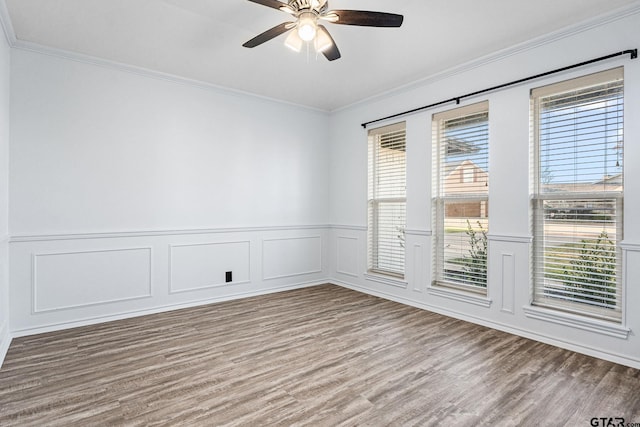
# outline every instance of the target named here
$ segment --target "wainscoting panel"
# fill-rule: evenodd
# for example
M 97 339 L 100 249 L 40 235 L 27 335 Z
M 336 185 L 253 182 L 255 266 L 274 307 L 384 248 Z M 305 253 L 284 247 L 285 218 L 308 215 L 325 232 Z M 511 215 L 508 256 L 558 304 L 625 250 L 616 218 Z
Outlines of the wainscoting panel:
M 262 269 L 263 280 L 268 280 L 296 276 L 302 276 L 310 274 L 322 272 L 322 240 L 321 236 L 313 236 L 309 237 L 300 237 L 269 239 L 264 239 L 262 247 Z
M 329 233 L 327 225 L 210 229 L 109 232 L 57 235 L 48 234 L 12 237 L 9 242 L 11 308 L 8 321 L 10 335 L 16 337 L 187 307 L 277 292 L 325 283 L 328 279 L 328 247 L 325 243 Z M 231 272 L 231 281 L 227 281 L 226 272 Z
M 501 253 L 502 269 L 501 275 L 502 293 L 502 300 L 501 311 L 513 314 L 515 305 L 515 269 L 514 254 L 510 253 Z
M 424 269 L 423 249 L 422 245 L 418 244 L 414 244 L 414 261 L 413 266 L 414 270 L 413 281 L 413 291 L 418 292 L 422 292 L 423 281 L 424 279 L 423 273 Z
M 11 343 L 11 338 L 8 325 L 8 322 L 4 321 L 4 322 L 0 323 L 0 368 L 1 368 L 5 357 Z
M 151 296 L 151 266 L 152 248 L 134 248 L 34 254 L 32 263 L 33 313 L 76 308 L 86 306 L 127 300 Z
M 336 272 L 339 274 L 355 277 L 359 277 L 358 260 L 358 237 L 342 236 L 337 236 L 336 252 Z
M 175 293 L 250 282 L 250 241 L 238 241 L 236 242 L 206 243 L 171 245 L 169 256 L 170 273 L 169 280 L 169 293 Z M 226 282 L 226 272 L 232 272 L 232 278 L 231 282 Z

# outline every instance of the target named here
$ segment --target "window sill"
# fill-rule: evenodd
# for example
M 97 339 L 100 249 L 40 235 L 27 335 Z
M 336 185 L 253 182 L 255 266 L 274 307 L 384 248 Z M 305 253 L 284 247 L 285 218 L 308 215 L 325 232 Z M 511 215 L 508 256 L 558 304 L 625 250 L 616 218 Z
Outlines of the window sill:
M 492 300 L 485 296 L 471 292 L 467 292 L 444 287 L 427 286 L 427 292 L 432 295 L 472 304 L 488 308 L 492 305 Z
M 532 306 L 524 306 L 523 309 L 527 317 L 584 330 L 627 340 L 631 329 L 605 321 L 585 317 L 568 313 Z
M 403 278 L 372 272 L 368 272 L 364 274 L 364 279 L 380 283 L 405 289 L 407 288 L 408 284 Z

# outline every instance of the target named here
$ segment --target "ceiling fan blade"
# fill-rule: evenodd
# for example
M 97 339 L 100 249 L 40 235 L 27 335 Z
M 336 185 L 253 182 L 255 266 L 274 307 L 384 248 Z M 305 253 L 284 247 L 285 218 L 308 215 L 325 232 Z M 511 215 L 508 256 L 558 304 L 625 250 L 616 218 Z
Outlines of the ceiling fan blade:
M 329 61 L 332 61 L 340 58 L 341 56 L 340 52 L 334 40 L 330 34 L 323 25 L 318 24 L 318 27 L 324 31 L 331 41 L 331 46 L 321 52 Z
M 378 27 L 400 27 L 403 22 L 403 15 L 389 13 L 369 11 L 351 10 L 329 10 L 320 17 L 333 23 L 347 25 L 367 26 Z
M 243 44 L 243 47 L 252 48 L 264 43 L 286 32 L 295 26 L 295 23 L 289 22 L 285 22 L 274 27 L 260 34 L 248 41 Z
M 288 6 L 287 4 L 277 0 L 249 0 L 249 1 L 269 7 L 276 9 L 280 9 L 284 6 Z

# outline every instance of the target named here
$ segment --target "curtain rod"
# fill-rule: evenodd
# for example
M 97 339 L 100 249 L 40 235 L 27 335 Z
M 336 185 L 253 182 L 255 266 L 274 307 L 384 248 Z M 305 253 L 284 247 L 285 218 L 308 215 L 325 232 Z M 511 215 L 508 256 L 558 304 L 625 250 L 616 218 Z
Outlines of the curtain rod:
M 459 104 L 460 100 L 507 87 L 561 72 L 617 57 L 629 54 L 631 59 L 635 59 L 639 56 L 637 49 L 629 49 L 593 59 L 550 71 L 509 82 L 463 95 L 458 96 L 421 107 L 416 108 L 381 118 L 366 122 L 361 124 L 364 129 L 370 124 L 398 117 L 410 114 L 435 107 L 453 102 Z

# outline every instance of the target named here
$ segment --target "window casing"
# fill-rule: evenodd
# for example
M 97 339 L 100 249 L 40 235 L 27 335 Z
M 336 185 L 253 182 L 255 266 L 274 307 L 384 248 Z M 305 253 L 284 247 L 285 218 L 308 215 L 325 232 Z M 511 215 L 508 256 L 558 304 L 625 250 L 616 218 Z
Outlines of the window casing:
M 489 147 L 488 102 L 482 102 L 433 115 L 434 165 L 433 189 L 434 225 L 434 286 L 447 286 L 486 295 L 487 279 L 487 258 L 488 252 L 487 235 L 489 223 Z
M 405 122 L 375 129 L 369 130 L 368 181 L 368 270 L 372 272 L 404 277 L 405 253 L 406 197 L 406 131 Z
M 623 68 L 617 68 L 575 79 L 535 89 L 531 93 L 533 134 L 532 173 L 532 229 L 534 238 L 532 255 L 533 305 L 618 322 L 622 319 L 622 288 L 620 243 L 623 233 Z

